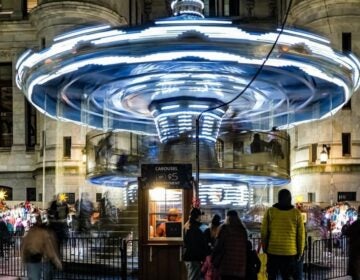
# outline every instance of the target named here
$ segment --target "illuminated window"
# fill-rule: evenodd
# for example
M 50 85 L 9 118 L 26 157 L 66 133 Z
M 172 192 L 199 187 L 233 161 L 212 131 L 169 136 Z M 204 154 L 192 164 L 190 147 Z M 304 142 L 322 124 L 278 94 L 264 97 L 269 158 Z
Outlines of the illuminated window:
M 175 189 L 155 188 L 149 190 L 149 207 L 148 211 L 149 215 L 149 239 L 182 239 L 183 215 L 182 211 L 183 207 L 183 189 Z
M 356 198 L 356 192 L 338 192 L 338 201 L 354 201 L 358 200 Z
M 29 12 L 38 5 L 38 0 L 27 0 L 27 11 Z

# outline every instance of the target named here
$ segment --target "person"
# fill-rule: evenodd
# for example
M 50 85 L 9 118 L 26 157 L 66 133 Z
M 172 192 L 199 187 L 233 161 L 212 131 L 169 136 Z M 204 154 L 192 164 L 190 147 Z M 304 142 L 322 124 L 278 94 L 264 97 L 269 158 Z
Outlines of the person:
M 254 250 L 252 244 L 250 240 L 247 240 L 247 254 L 246 259 L 247 257 L 246 268 L 246 279 L 249 280 L 257 280 L 258 278 L 258 273 L 260 272 L 261 266 L 261 262 L 258 256 L 258 254 L 256 250 Z
M 208 251 L 208 246 L 204 234 L 200 228 L 201 224 L 201 216 L 202 214 L 199 208 L 191 208 L 189 220 L 185 223 L 184 228 L 184 249 L 183 258 L 187 272 L 187 280 L 201 280 L 201 263 L 204 261 Z
M 28 279 L 31 280 L 38 280 L 40 279 L 49 280 L 53 279 L 53 266 L 62 271 L 62 264 L 59 255 L 58 246 L 54 232 L 41 223 L 41 216 L 37 216 L 36 222 L 25 235 L 21 243 L 21 258 L 26 267 Z M 41 274 L 43 274 L 43 278 L 41 278 Z
M 221 219 L 220 215 L 216 214 L 215 214 L 212 219 L 210 225 L 204 232 L 207 243 L 209 247 L 209 251 L 208 255 L 207 255 L 204 263 L 202 264 L 201 271 L 204 276 L 205 280 L 220 280 L 220 275 L 217 269 L 213 266 L 212 262 L 211 253 L 214 247 L 219 228 L 221 224 Z
M 246 280 L 246 272 L 247 242 L 248 238 L 246 229 L 235 210 L 229 210 L 224 224 L 220 226 L 219 231 L 212 254 L 212 260 L 213 264 L 219 271 L 222 280 L 233 280 L 237 279 Z
M 77 214 L 76 213 L 77 221 L 77 230 L 80 232 L 87 232 L 90 230 L 91 226 L 91 216 L 93 215 L 94 211 L 94 205 L 90 199 L 89 198 L 89 193 L 85 192 L 81 194 L 81 198 L 80 200 L 78 199 L 75 203 L 75 207 Z
M 49 225 L 51 229 L 55 232 L 58 243 L 59 249 L 64 241 L 66 240 L 68 235 L 67 216 L 69 213 L 69 208 L 66 202 L 61 194 L 58 194 L 53 201 L 52 201 L 48 210 L 48 215 Z
M 275 280 L 280 273 L 283 280 L 293 279 L 297 279 L 297 264 L 304 252 L 305 242 L 305 230 L 302 216 L 300 211 L 291 204 L 292 197 L 290 191 L 286 189 L 281 189 L 278 194 L 278 203 L 275 204 L 266 211 L 262 222 L 261 233 L 262 246 L 268 258 L 267 265 L 268 280 Z
M 11 236 L 9 231 L 8 230 L 7 226 L 1 214 L 0 215 L 0 257 L 4 257 L 4 247 L 9 244 Z
M 180 222 L 181 220 L 181 216 L 180 218 L 179 212 L 177 208 L 170 208 L 167 215 L 167 221 L 170 222 Z M 166 224 L 167 223 L 163 222 L 159 224 L 156 229 L 156 236 L 159 237 L 165 237 L 166 235 Z
M 358 216 L 357 220 L 352 223 L 348 228 L 346 234 L 349 239 L 349 266 L 348 264 L 349 273 L 348 273 L 352 278 L 354 280 L 360 280 L 360 237 L 359 239 L 360 233 L 360 207 L 359 205 L 358 212 Z
M 259 133 L 255 133 L 253 137 L 253 140 L 250 146 L 251 153 L 257 153 L 264 152 L 267 145 L 267 142 L 261 139 Z

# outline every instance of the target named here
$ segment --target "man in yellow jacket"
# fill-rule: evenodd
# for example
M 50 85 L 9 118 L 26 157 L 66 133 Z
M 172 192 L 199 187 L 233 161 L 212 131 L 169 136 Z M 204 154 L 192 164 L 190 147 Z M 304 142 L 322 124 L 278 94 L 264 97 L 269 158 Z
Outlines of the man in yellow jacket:
M 297 279 L 296 269 L 297 261 L 300 259 L 304 252 L 305 242 L 305 230 L 303 220 L 300 211 L 291 204 L 291 199 L 292 199 L 290 191 L 286 189 L 281 189 L 278 194 L 278 203 L 275 204 L 267 210 L 264 216 L 261 229 L 261 237 L 264 251 L 266 252 L 268 257 L 267 264 L 267 271 L 269 280 L 277 279 L 277 276 L 280 274 L 283 280 Z

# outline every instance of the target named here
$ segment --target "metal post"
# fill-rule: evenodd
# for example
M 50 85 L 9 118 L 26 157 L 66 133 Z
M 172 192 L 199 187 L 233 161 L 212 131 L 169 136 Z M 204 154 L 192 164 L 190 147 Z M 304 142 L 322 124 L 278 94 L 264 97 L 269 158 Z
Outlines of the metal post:
M 120 251 L 121 257 L 121 270 L 120 275 L 121 273 L 121 279 L 127 280 L 127 240 L 125 239 L 123 239 L 121 243 Z
M 307 262 L 307 271 L 308 275 L 307 279 L 310 280 L 312 279 L 312 274 L 311 276 L 312 268 L 312 264 L 311 266 L 312 258 L 312 240 L 311 236 L 308 236 L 307 241 L 307 255 L 308 253 Z
M 197 117 L 196 122 L 196 178 L 194 186 L 195 200 L 196 201 L 198 201 L 199 197 L 199 180 L 200 164 L 199 160 L 200 160 L 199 156 L 199 152 L 200 148 L 199 147 L 200 143 L 199 142 L 199 136 L 200 130 L 199 125 L 201 114 Z

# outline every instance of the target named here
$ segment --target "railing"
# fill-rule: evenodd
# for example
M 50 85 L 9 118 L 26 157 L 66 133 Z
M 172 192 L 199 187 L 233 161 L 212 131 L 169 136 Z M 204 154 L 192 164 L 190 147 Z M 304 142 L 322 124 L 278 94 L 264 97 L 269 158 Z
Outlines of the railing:
M 73 234 L 66 240 L 62 244 L 60 248 L 60 253 L 63 264 L 63 271 L 55 271 L 54 279 L 101 279 L 104 277 L 107 279 L 120 279 L 123 257 L 121 253 L 123 245 L 123 238 L 116 236 L 108 236 L 105 231 L 103 234 L 95 233 L 97 234 L 79 235 Z M 20 250 L 21 236 L 13 236 L 10 241 L 4 242 L 0 245 L 0 249 L 3 248 L 4 257 L 0 260 L 0 275 L 4 275 L 22 277 L 26 277 L 26 271 L 20 257 Z
M 334 237 L 329 239 L 325 239 L 312 241 L 312 237 L 308 237 L 308 244 L 310 244 L 307 249 L 305 257 L 305 267 L 308 280 L 317 280 L 332 279 L 345 276 L 347 275 L 348 267 L 348 238 L 341 236 L 343 237 Z
M 61 255 L 64 266 L 64 270 L 55 272 L 55 279 L 99 279 L 103 277 L 107 279 L 137 279 L 138 265 L 138 240 L 128 240 L 115 236 L 108 236 L 105 231 L 101 234 L 91 235 L 86 236 L 73 234 L 64 243 L 61 249 Z M 330 239 L 314 240 L 314 242 L 310 236 L 307 241 L 308 245 L 305 252 L 304 267 L 304 279 L 309 280 L 318 280 L 331 279 L 346 276 L 348 267 L 348 240 L 344 237 L 334 237 Z M 3 244 L 4 256 L 0 262 L 0 275 L 4 275 L 22 277 L 26 277 L 26 272 L 20 258 L 20 243 L 22 237 L 14 236 L 11 241 Z M 252 238 L 253 249 L 257 249 L 260 243 L 260 238 Z

